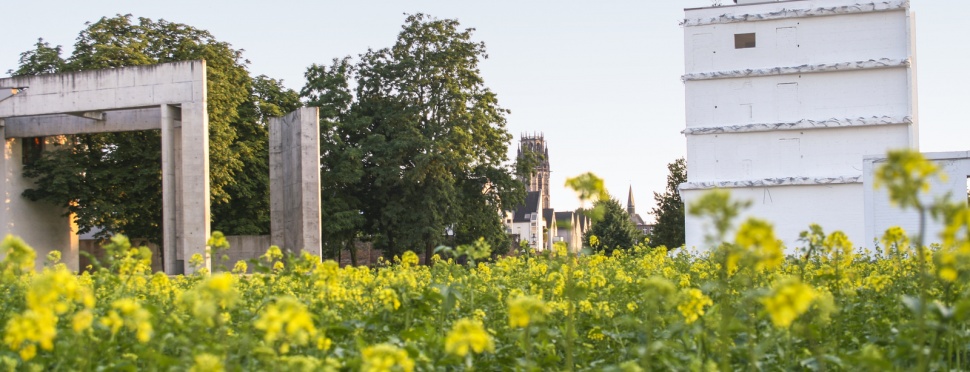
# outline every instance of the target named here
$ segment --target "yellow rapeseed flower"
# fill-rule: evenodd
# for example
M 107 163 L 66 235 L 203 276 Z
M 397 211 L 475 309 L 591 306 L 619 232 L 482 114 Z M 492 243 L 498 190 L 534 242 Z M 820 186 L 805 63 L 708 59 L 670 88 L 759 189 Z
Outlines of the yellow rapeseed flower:
M 5 345 L 14 351 L 19 351 L 23 360 L 31 360 L 36 354 L 36 347 L 38 343 L 45 350 L 49 350 L 53 349 L 53 340 L 56 336 L 56 330 L 57 316 L 53 314 L 50 310 L 40 309 L 36 311 L 28 309 L 21 314 L 16 314 L 7 321 L 3 340 Z
M 122 327 L 134 332 L 137 340 L 142 343 L 147 343 L 151 338 L 153 331 L 153 327 L 151 321 L 151 314 L 140 305 L 136 300 L 129 298 L 123 298 L 113 302 L 110 310 L 107 315 L 101 319 L 101 323 L 110 328 L 113 334 L 117 333 Z
M 750 218 L 740 226 L 736 235 L 736 243 L 754 256 L 756 270 L 772 270 L 781 266 L 784 260 L 784 254 L 780 240 L 776 238 L 772 225 L 766 221 L 754 218 Z
M 72 328 L 76 333 L 80 333 L 90 328 L 91 325 L 94 319 L 93 313 L 89 310 L 83 310 L 74 315 L 72 319 Z
M 378 299 L 386 310 L 396 310 L 400 308 L 401 304 L 398 298 L 397 292 L 392 289 L 388 288 L 383 288 L 378 294 Z
M 466 355 L 471 351 L 477 354 L 487 351 L 494 352 L 494 343 L 489 334 L 485 331 L 484 327 L 480 321 L 464 318 L 457 321 L 446 337 L 445 344 L 445 348 L 447 353 L 462 357 Z
M 695 288 L 691 288 L 684 293 L 685 299 L 681 301 L 677 308 L 685 318 L 686 323 L 692 323 L 705 313 L 705 307 L 713 305 L 713 301 L 700 290 Z
M 278 246 L 274 245 L 270 246 L 266 253 L 261 257 L 268 262 L 273 262 L 271 261 L 282 259 L 283 256 L 282 252 Z
M 235 264 L 232 270 L 233 275 L 234 274 L 245 274 L 248 270 L 248 266 L 246 262 L 242 260 L 238 260 Z
M 194 365 L 188 370 L 191 372 L 215 372 L 224 371 L 225 369 L 223 362 L 223 358 L 212 354 L 202 353 L 193 357 Z
M 385 343 L 367 347 L 361 353 L 363 361 L 361 370 L 365 372 L 382 372 L 399 371 L 410 372 L 414 370 L 414 363 L 409 356 L 407 352 L 391 344 Z
M 540 322 L 544 320 L 546 315 L 549 311 L 548 306 L 541 299 L 530 296 L 519 296 L 509 300 L 508 304 L 509 324 L 511 328 L 523 328 L 535 322 Z
M 36 255 L 35 251 L 20 238 L 8 234 L 0 244 L 0 251 L 5 258 L 0 262 L 0 266 L 4 271 L 4 275 L 5 279 L 12 279 L 14 275 L 24 272 L 32 272 L 34 268 Z
M 776 327 L 785 328 L 789 327 L 796 318 L 808 310 L 815 299 L 818 295 L 812 287 L 797 280 L 788 280 L 776 285 L 771 294 L 759 300 L 764 306 L 769 315 L 772 322 Z
M 292 297 L 281 297 L 276 302 L 266 306 L 260 314 L 254 324 L 255 328 L 265 332 L 264 340 L 271 344 L 279 340 L 283 341 L 279 349 L 281 353 L 287 353 L 291 344 L 299 346 L 307 345 L 311 339 L 316 335 L 317 331 L 313 323 L 311 315 L 307 310 L 305 305 L 297 299 Z

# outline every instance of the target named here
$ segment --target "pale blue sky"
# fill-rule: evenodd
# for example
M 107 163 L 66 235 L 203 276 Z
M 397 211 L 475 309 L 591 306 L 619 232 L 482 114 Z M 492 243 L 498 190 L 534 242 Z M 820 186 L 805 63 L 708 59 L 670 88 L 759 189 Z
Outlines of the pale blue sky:
M 86 22 L 119 13 L 183 23 L 211 31 L 218 39 L 244 50 L 252 73 L 283 79 L 287 87 L 297 90 L 303 85 L 303 72 L 311 63 L 328 63 L 333 58 L 364 53 L 368 48 L 382 48 L 393 44 L 406 13 L 422 12 L 440 18 L 457 18 L 464 27 L 476 28 L 475 39 L 486 42 L 489 58 L 480 65 L 486 84 L 498 95 L 500 104 L 510 110 L 508 129 L 517 139 L 521 132 L 543 132 L 549 145 L 552 171 L 552 206 L 561 211 L 579 206 L 573 193 L 561 187 L 565 179 L 590 170 L 604 178 L 611 193 L 625 204 L 628 187 L 632 184 L 639 213 L 648 220 L 654 192 L 664 189 L 667 163 L 685 154 L 684 124 L 683 53 L 683 29 L 677 24 L 683 17 L 683 8 L 710 6 L 710 0 L 656 1 L 459 1 L 455 0 L 311 1 L 106 1 L 1 1 L 0 5 L 4 16 L 0 46 L 0 77 L 15 66 L 20 53 L 31 48 L 39 36 L 70 53 L 76 36 Z M 912 8 L 917 14 L 917 31 L 920 137 L 921 151 L 970 150 L 965 110 L 970 104 L 970 75 L 965 67 L 970 60 L 970 42 L 958 36 L 967 34 L 964 22 L 970 11 L 970 2 L 958 0 L 912 0 Z

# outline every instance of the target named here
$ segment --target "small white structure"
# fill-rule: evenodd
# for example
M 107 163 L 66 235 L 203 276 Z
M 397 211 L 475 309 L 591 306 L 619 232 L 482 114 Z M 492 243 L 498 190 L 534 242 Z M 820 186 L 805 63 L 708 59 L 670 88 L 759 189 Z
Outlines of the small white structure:
M 860 0 L 804 0 L 760 2 L 740 0 L 738 5 L 685 9 L 685 50 L 686 126 L 688 181 L 680 186 L 683 200 L 689 205 L 707 190 L 718 188 L 730 189 L 733 198 L 753 200 L 752 207 L 741 217 L 756 216 L 774 222 L 777 235 L 792 251 L 800 232 L 817 222 L 828 231 L 843 230 L 851 239 L 868 239 L 873 228 L 864 202 L 871 186 L 863 186 L 865 156 L 885 154 L 890 149 L 918 147 L 917 105 L 913 19 L 907 0 L 864 1 Z M 700 247 L 704 245 L 705 221 L 688 215 L 686 222 L 686 246 Z
M 910 236 L 919 233 L 919 215 L 915 209 L 903 210 L 889 202 L 888 191 L 884 188 L 876 189 L 872 187 L 876 170 L 886 159 L 885 155 L 865 156 L 864 163 L 865 241 L 856 242 L 864 246 L 869 246 L 882 237 L 886 229 L 896 226 L 902 227 Z M 920 195 L 921 202 L 928 207 L 949 194 L 949 203 L 967 203 L 967 180 L 970 175 L 970 151 L 959 152 L 944 152 L 922 153 L 924 157 L 935 164 L 946 177 L 931 179 L 929 192 Z M 927 214 L 926 219 L 925 244 L 937 243 L 944 226 L 940 221 L 935 221 Z

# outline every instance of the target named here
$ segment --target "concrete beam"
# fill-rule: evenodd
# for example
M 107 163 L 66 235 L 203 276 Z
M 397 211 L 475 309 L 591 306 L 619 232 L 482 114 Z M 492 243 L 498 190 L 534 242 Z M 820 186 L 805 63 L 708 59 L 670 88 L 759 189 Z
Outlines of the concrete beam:
M 686 27 L 690 27 L 717 24 L 724 24 L 746 22 L 764 21 L 793 18 L 825 16 L 905 10 L 909 10 L 909 0 L 890 0 L 886 1 L 875 1 L 861 2 L 848 5 L 822 6 L 813 8 L 793 9 L 786 7 L 781 10 L 749 13 L 724 13 L 717 16 L 693 18 L 684 19 L 679 25 Z M 688 11 L 700 10 L 709 12 L 714 11 L 719 7 L 709 8 L 684 9 Z M 728 11 L 735 7 L 722 7 Z
M 680 133 L 687 135 L 703 135 L 729 133 L 764 132 L 791 130 L 805 130 L 835 128 L 876 126 L 885 125 L 906 125 L 913 124 L 912 118 L 907 116 L 902 117 L 890 116 L 874 117 L 867 118 L 863 117 L 853 119 L 845 118 L 834 118 L 822 120 L 803 119 L 795 122 L 761 123 L 712 127 L 703 127 L 687 128 Z
M 315 255 L 321 255 L 321 238 L 319 128 L 318 108 L 302 108 L 281 118 L 271 118 L 269 124 L 270 148 L 271 234 L 271 243 L 294 252 L 304 250 Z
M 75 134 L 153 130 L 161 129 L 161 115 L 158 108 L 103 112 L 100 120 L 94 120 L 76 115 L 66 114 L 20 117 L 14 117 L 6 119 L 6 128 L 5 138 L 43 137 L 47 136 Z
M 154 65 L 57 74 L 12 77 L 0 79 L 0 86 L 29 88 L 0 102 L 0 117 L 11 117 L 112 110 L 122 108 L 137 108 L 158 107 L 162 104 L 177 104 L 204 100 L 193 87 L 198 83 L 201 75 L 204 84 L 205 61 L 187 61 Z
M 899 59 L 882 58 L 863 61 L 817 64 L 808 64 L 796 66 L 788 66 L 734 70 L 708 72 L 690 73 L 681 76 L 683 82 L 703 80 L 758 77 L 828 72 L 852 70 L 880 69 L 885 68 L 906 68 L 911 66 L 910 59 Z
M 813 185 L 854 184 L 862 182 L 862 176 L 835 176 L 831 177 L 786 177 L 750 180 L 726 181 L 704 182 L 687 182 L 679 185 L 679 190 L 700 190 L 720 188 L 740 188 L 763 187 Z

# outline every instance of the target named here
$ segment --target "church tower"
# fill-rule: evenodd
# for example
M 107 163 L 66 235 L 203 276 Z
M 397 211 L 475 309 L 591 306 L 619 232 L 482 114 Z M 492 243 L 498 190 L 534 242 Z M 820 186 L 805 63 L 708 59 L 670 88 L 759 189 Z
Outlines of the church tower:
M 632 190 L 632 184 L 629 189 L 627 205 L 627 211 L 630 216 L 632 216 L 636 215 L 634 200 Z
M 542 205 L 546 206 L 550 205 L 549 189 L 550 167 L 548 150 L 542 133 L 537 134 L 533 133 L 533 135 L 525 134 L 520 135 L 520 146 L 517 153 L 517 158 L 521 159 L 527 153 L 531 153 L 536 155 L 538 161 L 531 175 L 523 181 L 525 183 L 527 192 L 541 192 Z

